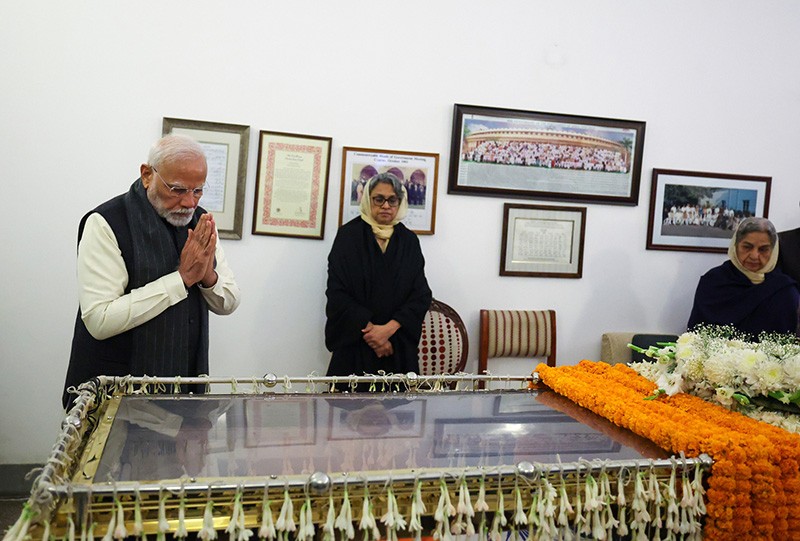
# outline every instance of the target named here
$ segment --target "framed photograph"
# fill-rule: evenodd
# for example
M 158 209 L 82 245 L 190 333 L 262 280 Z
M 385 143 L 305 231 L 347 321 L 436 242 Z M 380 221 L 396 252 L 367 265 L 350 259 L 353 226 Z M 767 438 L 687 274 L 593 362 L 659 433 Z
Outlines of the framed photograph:
M 528 205 L 505 203 L 504 208 L 502 243 L 500 262 L 500 276 L 529 276 L 575 278 L 582 278 L 584 234 L 585 236 L 586 207 L 579 207 Z
M 430 153 L 343 147 L 342 180 L 339 219 L 340 226 L 360 215 L 359 207 L 367 181 L 376 174 L 388 172 L 395 174 L 405 186 L 408 196 L 408 212 L 402 223 L 417 234 L 434 234 L 439 154 Z
M 307 238 L 320 240 L 324 238 L 324 230 L 332 138 L 260 130 L 256 188 L 252 234 Z
M 330 407 L 329 440 L 383 439 L 388 438 L 421 438 L 425 420 L 426 400 L 419 400 L 391 399 L 363 401 L 358 407 Z
M 250 130 L 248 126 L 163 117 L 162 134 L 179 133 L 187 135 L 198 141 L 205 151 L 208 165 L 207 177 L 203 195 L 199 202 L 200 206 L 213 214 L 220 238 L 227 239 L 241 240 L 242 235 L 245 188 Z
M 315 401 L 302 397 L 257 397 L 247 398 L 244 403 L 244 413 L 246 429 L 245 436 L 245 448 L 291 445 L 310 445 L 315 443 L 316 429 Z
M 506 196 L 616 204 L 637 205 L 638 201 L 645 130 L 645 122 L 474 106 L 456 104 L 454 112 L 448 192 L 476 195 Z
M 647 241 L 646 248 L 650 250 L 665 250 L 725 253 L 739 221 L 749 216 L 768 217 L 771 177 L 659 169 L 653 169 Z

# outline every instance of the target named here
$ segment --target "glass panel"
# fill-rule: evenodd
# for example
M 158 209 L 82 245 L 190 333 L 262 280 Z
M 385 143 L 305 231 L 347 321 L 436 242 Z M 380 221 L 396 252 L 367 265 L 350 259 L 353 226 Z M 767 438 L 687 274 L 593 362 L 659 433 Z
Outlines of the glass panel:
M 395 469 L 511 465 L 522 461 L 550 463 L 597 459 L 663 458 L 670 455 L 650 442 L 618 427 L 548 390 L 525 392 L 461 392 L 410 394 L 297 394 L 176 397 L 150 396 L 123 396 L 94 481 L 155 481 L 182 477 L 239 477 L 300 474 L 321 470 L 333 473 Z

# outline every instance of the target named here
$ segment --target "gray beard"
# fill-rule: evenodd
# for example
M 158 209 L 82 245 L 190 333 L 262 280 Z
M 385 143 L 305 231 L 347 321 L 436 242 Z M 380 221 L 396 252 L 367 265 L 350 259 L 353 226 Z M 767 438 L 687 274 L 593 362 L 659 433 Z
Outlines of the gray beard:
M 166 220 L 170 225 L 177 227 L 182 227 L 189 224 L 194 214 L 194 209 L 186 213 L 178 211 L 171 211 L 167 210 L 155 190 L 151 184 L 151 188 L 147 190 L 147 197 L 159 216 Z

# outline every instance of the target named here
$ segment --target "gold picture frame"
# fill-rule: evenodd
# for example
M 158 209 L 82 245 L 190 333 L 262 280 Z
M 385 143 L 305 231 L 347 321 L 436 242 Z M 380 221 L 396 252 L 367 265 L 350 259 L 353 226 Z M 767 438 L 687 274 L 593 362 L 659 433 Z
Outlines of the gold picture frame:
M 245 190 L 250 128 L 242 125 L 164 117 L 162 123 L 162 134 L 179 133 L 187 135 L 198 141 L 205 151 L 208 165 L 208 170 L 204 193 L 198 205 L 214 215 L 219 237 L 223 239 L 241 240 L 242 234 Z

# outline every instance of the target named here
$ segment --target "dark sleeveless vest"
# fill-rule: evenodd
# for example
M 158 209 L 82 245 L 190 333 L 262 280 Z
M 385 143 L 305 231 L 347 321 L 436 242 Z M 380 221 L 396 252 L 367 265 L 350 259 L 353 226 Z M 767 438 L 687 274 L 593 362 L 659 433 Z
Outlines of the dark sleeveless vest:
M 77 312 L 69 364 L 61 403 L 66 409 L 73 397 L 66 390 L 99 375 L 114 376 L 195 376 L 208 373 L 208 308 L 197 285 L 188 289 L 188 298 L 169 308 L 151 320 L 135 328 L 104 340 L 98 340 L 91 336 L 81 318 L 80 307 Z M 129 193 L 120 195 L 101 205 L 83 217 L 78 228 L 78 244 L 82 237 L 86 221 L 91 213 L 98 213 L 107 221 L 115 236 L 122 255 L 129 278 L 125 293 L 142 286 L 156 278 L 148 276 L 149 264 L 137 260 L 134 254 L 142 252 L 142 230 L 133 233 L 131 226 L 131 197 L 142 196 L 141 180 L 136 180 Z M 144 246 L 148 260 L 160 257 L 159 266 L 175 270 L 179 267 L 181 251 L 187 239 L 188 229 L 193 229 L 204 210 L 199 207 L 188 227 L 174 227 L 159 217 L 151 205 L 135 201 L 133 206 L 139 206 L 138 212 L 152 212 L 154 216 L 146 215 L 146 224 L 134 223 L 133 227 L 152 227 L 161 238 L 171 238 L 173 242 L 152 247 Z M 184 389 L 202 393 L 202 388 Z M 140 249 L 134 246 L 139 241 Z

